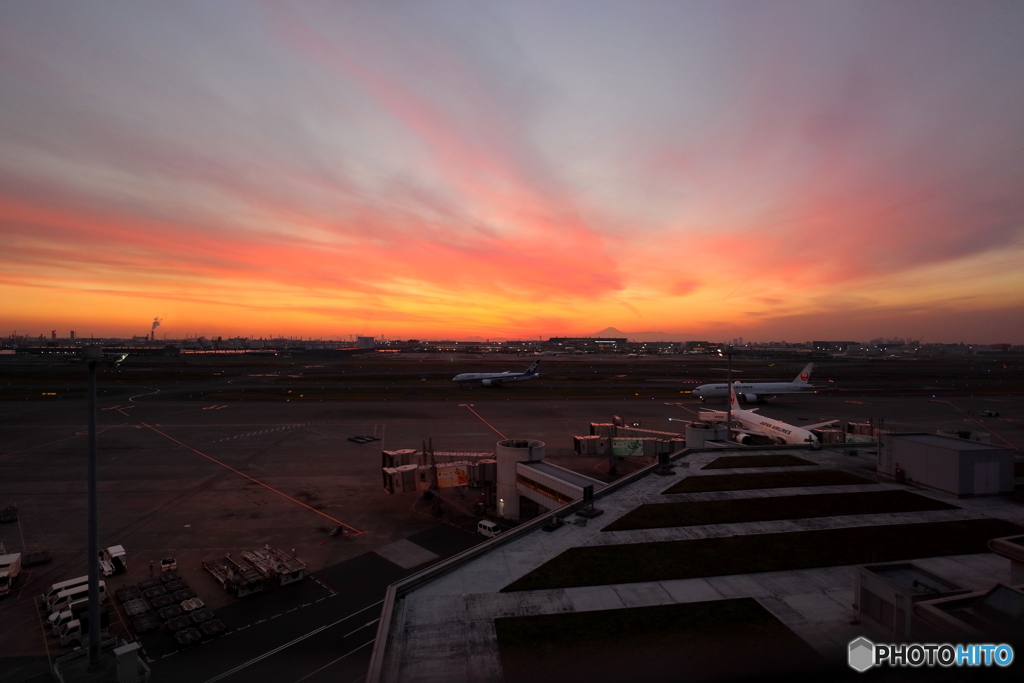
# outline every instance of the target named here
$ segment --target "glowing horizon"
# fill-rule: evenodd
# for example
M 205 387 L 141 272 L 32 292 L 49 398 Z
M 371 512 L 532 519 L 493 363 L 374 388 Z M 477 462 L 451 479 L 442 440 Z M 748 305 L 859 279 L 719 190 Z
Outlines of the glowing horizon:
M 923 338 L 927 341 L 1022 344 L 1024 333 L 1024 45 L 1018 40 L 1024 6 L 1011 4 L 849 3 L 841 5 L 705 3 L 458 3 L 341 6 L 292 3 L 94 7 L 34 1 L 0 7 L 0 206 L 0 330 L 124 337 L 145 334 L 153 317 L 164 319 L 158 336 L 234 336 L 442 338 L 527 338 L 589 335 L 607 327 L 715 339 L 820 339 Z

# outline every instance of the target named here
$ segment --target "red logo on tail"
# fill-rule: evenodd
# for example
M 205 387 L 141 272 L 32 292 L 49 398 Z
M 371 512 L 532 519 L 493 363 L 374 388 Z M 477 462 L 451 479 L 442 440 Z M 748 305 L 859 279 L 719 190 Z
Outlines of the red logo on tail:
M 800 374 L 800 379 L 803 381 L 807 381 L 809 377 L 809 373 L 805 372 L 804 372 Z

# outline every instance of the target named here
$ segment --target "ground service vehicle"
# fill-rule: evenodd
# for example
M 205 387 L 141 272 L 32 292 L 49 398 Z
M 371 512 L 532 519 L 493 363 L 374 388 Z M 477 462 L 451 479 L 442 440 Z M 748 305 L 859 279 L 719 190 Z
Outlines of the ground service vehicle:
M 44 608 L 56 595 L 65 590 L 88 582 L 88 576 L 81 576 L 76 578 L 53 584 L 50 589 L 42 594 L 41 599 L 41 604 Z
M 82 645 L 89 636 L 90 626 L 87 616 L 83 614 L 82 619 L 73 620 L 63 626 L 60 633 L 60 643 L 62 647 L 76 647 Z M 109 612 L 102 611 L 100 617 L 101 636 L 108 636 L 109 616 Z
M 477 532 L 483 536 L 492 538 L 498 535 L 503 531 L 499 525 L 489 520 L 482 520 L 478 522 Z
M 202 564 L 227 591 L 235 593 L 239 598 L 264 590 L 263 576 L 247 562 L 241 558 L 236 561 L 227 555 L 224 557 L 209 561 L 202 561 Z
M 9 594 L 15 581 L 18 576 L 21 568 L 21 553 L 0 554 L 0 595 Z
M 112 546 L 100 551 L 100 558 L 99 556 L 101 571 L 105 577 L 126 572 L 127 570 L 127 564 L 126 553 L 122 545 Z
M 37 550 L 35 551 L 28 551 L 23 553 L 22 562 L 22 567 L 28 567 L 47 563 L 52 560 L 52 555 L 49 551 L 43 550 Z
M 54 612 L 49 616 L 48 623 L 54 636 L 59 636 L 60 632 L 64 625 L 75 619 L 79 619 L 82 614 L 87 614 L 89 602 L 87 598 L 83 598 L 71 604 L 67 609 L 60 612 Z
M 61 592 L 50 601 L 47 605 L 47 611 L 52 612 L 58 612 L 63 611 L 69 607 L 73 602 L 83 598 L 88 598 L 89 591 L 87 583 Z M 99 595 L 100 603 L 106 599 L 105 582 L 99 581 Z

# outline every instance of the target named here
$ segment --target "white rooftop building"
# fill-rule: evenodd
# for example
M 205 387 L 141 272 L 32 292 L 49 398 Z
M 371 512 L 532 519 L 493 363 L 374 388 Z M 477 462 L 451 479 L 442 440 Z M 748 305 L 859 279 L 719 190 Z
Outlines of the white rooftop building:
M 984 590 L 1010 580 L 1010 560 L 988 551 L 987 539 L 1024 532 L 1024 507 L 999 497 L 958 500 L 877 478 L 874 457 L 796 447 L 685 450 L 673 455 L 673 473 L 655 477 L 655 465 L 614 482 L 595 494 L 594 506 L 604 512 L 600 517 L 576 515 L 584 503 L 575 501 L 389 587 L 367 678 L 368 683 L 496 682 L 517 680 L 507 626 L 522 618 L 552 625 L 574 623 L 579 632 L 553 629 L 553 641 L 525 650 L 556 680 L 602 680 L 601 672 L 585 672 L 588 661 L 601 661 L 602 628 L 668 610 L 731 608 L 756 611 L 769 630 L 818 667 L 846 667 L 847 644 L 862 636 L 888 642 L 870 623 L 855 625 L 857 565 L 909 559 L 922 575 L 937 576 L 964 590 Z M 711 639 L 688 660 L 711 677 L 736 674 L 739 665 L 747 675 L 758 675 L 757 664 L 718 656 L 718 645 L 743 648 L 751 622 L 724 623 L 724 642 L 716 642 L 711 623 L 694 637 Z M 701 469 L 718 459 L 739 454 L 764 456 L 764 464 L 787 462 L 788 466 Z M 655 640 L 622 632 L 626 658 L 640 651 L 648 664 L 655 653 L 673 649 L 643 650 Z M 800 667 L 800 661 L 771 665 Z M 573 672 L 557 669 L 570 661 Z M 528 460 L 515 467 L 532 467 Z

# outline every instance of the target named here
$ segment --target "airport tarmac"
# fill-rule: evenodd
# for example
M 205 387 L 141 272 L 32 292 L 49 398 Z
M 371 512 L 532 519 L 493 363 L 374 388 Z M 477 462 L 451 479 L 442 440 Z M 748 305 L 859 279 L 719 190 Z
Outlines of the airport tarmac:
M 348 680 L 370 649 L 331 664 L 373 628 L 343 637 L 357 610 L 369 607 L 389 583 L 420 565 L 395 564 L 375 551 L 394 552 L 395 543 L 450 528 L 451 540 L 426 542 L 435 558 L 447 557 L 468 542 L 461 531 L 433 517 L 411 494 L 391 496 L 382 491 L 380 449 L 417 448 L 428 439 L 437 451 L 490 451 L 501 437 L 541 439 L 552 462 L 608 480 L 606 459 L 574 457 L 571 437 L 589 433 L 589 422 L 607 422 L 616 414 L 650 429 L 669 431 L 705 406 L 686 393 L 696 382 L 722 380 L 721 360 L 544 358 L 542 379 L 501 387 L 454 387 L 449 378 L 460 371 L 514 370 L 531 362 L 525 358 L 363 359 L 331 363 L 237 358 L 139 359 L 100 374 L 98 454 L 101 546 L 120 544 L 127 548 L 130 574 L 109 579 L 113 588 L 148 577 L 149 562 L 173 554 L 183 576 L 211 608 L 231 616 L 231 635 L 192 651 L 165 657 L 155 644 L 153 669 L 167 680 L 186 680 L 183 661 L 193 680 L 210 680 L 247 662 L 246 675 L 285 670 L 297 680 Z M 80 365 L 35 361 L 5 366 L 0 396 L 0 504 L 18 503 L 20 522 L 0 525 L 0 540 L 8 549 L 51 550 L 53 562 L 24 570 L 12 595 L 0 600 L 1 683 L 25 681 L 61 649 L 42 634 L 33 598 L 51 583 L 85 573 L 85 369 Z M 821 393 L 781 397 L 761 407 L 762 414 L 798 425 L 832 419 L 847 421 L 884 420 L 885 427 L 909 431 L 955 428 L 988 431 L 994 443 L 1024 449 L 1024 403 L 1021 399 L 1021 364 L 1019 359 L 952 364 L 943 375 L 913 363 L 820 363 L 811 382 L 829 387 Z M 240 600 L 228 596 L 200 565 L 200 561 L 266 545 L 293 551 L 319 580 Z M 790 379 L 803 361 L 747 363 L 734 361 L 737 378 Z M 323 670 L 291 670 L 283 662 L 300 651 Z M 328 534 L 339 522 L 352 530 L 348 539 Z M 360 445 L 348 439 L 359 434 L 381 439 Z M 262 656 L 301 637 L 275 656 Z

